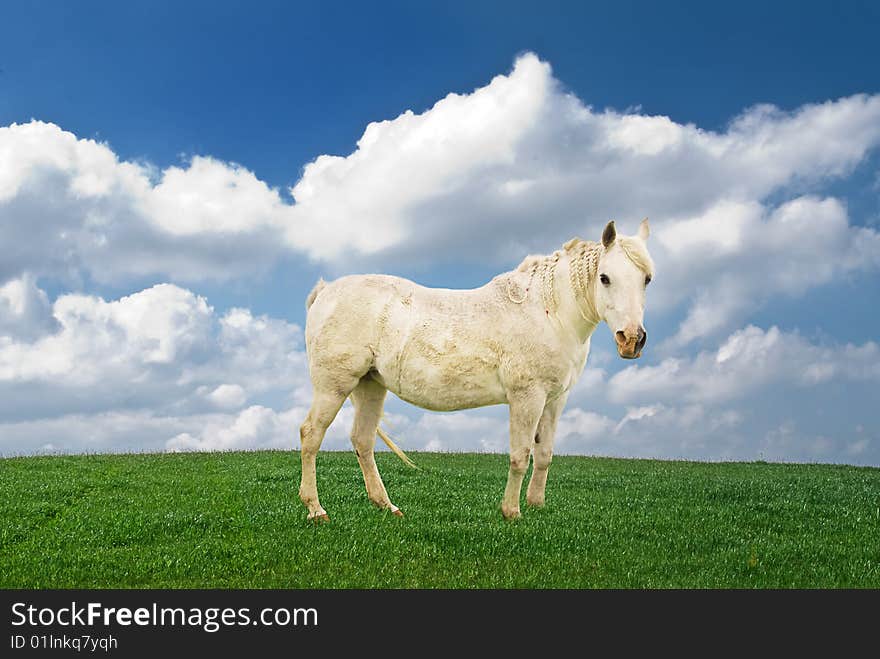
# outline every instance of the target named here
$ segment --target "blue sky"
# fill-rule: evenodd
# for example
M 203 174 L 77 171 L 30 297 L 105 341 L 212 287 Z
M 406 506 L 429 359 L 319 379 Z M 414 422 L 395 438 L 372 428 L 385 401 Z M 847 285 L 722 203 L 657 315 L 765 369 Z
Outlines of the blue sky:
M 558 446 L 566 452 L 715 459 L 811 460 L 880 465 L 880 420 L 872 407 L 880 375 L 876 343 L 880 212 L 880 115 L 876 3 L 737 3 L 736 8 L 696 3 L 455 3 L 316 6 L 322 3 L 43 3 L 6 6 L 0 29 L 0 156 L 0 238 L 16 250 L 0 271 L 0 432 L 0 452 L 295 446 L 295 427 L 310 398 L 302 351 L 303 299 L 317 277 L 377 269 L 438 286 L 472 287 L 517 264 L 526 252 L 550 252 L 575 233 L 591 240 L 611 216 L 629 233 L 644 214 L 654 221 L 658 275 L 646 313 L 653 344 L 637 366 L 614 361 L 608 330 L 602 327 Z M 405 447 L 504 450 L 503 408 L 432 416 L 393 400 L 388 407 Z M 397 157 L 410 137 L 429 134 L 455 146 Z M 484 191 L 528 185 L 529 197 L 515 203 Z M 387 122 L 369 150 L 357 146 L 371 122 Z M 326 446 L 344 449 L 347 418 L 343 413 Z M 483 125 L 474 109 L 481 99 L 496 102 L 497 113 Z M 330 163 L 331 176 L 305 167 L 325 154 L 346 159 Z M 306 182 L 317 191 L 306 201 L 304 184 L 294 206 L 293 186 Z M 721 357 L 737 346 L 742 364 Z

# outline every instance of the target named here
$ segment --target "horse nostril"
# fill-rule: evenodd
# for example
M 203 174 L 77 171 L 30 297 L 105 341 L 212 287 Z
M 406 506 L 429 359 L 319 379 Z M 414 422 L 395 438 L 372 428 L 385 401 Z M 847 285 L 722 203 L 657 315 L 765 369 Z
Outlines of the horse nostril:
M 644 328 L 639 327 L 639 335 L 637 347 L 639 351 L 645 346 L 647 338 L 647 334 Z
M 618 344 L 623 345 L 626 343 L 626 337 L 624 332 L 622 331 L 617 331 L 615 334 L 615 338 Z

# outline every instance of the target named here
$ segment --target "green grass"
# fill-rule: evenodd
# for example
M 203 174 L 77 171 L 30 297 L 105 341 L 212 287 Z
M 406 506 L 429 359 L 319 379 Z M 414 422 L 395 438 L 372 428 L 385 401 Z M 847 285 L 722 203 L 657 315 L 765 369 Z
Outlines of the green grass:
M 0 588 L 330 588 L 455 588 L 880 587 L 880 469 L 842 466 L 747 463 L 698 463 L 557 456 L 552 466 L 545 510 L 524 509 L 521 521 L 503 522 L 498 508 L 507 473 L 506 455 L 415 454 L 422 471 L 410 470 L 386 452 L 377 458 L 392 499 L 407 513 L 402 519 L 370 506 L 353 452 L 319 454 L 319 492 L 333 522 L 317 526 L 307 522 L 297 495 L 300 454 L 294 452 L 40 457 L 0 459 Z

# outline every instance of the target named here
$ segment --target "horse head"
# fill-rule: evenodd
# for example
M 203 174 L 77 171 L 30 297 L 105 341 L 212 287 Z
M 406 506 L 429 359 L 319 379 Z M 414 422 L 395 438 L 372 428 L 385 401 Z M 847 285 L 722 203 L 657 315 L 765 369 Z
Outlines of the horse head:
M 648 338 L 643 323 L 646 288 L 653 276 L 653 262 L 647 250 L 646 242 L 650 232 L 647 218 L 641 222 L 637 236 L 623 236 L 617 234 L 613 220 L 608 223 L 603 232 L 601 241 L 604 248 L 598 262 L 594 290 L 595 309 L 600 318 L 606 322 L 612 331 L 620 357 L 627 359 L 639 358 Z

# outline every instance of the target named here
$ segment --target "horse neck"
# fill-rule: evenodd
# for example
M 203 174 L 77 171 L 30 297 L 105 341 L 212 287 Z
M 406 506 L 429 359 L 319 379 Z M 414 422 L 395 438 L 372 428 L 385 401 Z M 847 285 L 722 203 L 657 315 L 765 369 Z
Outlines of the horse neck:
M 564 249 L 545 256 L 528 256 L 515 271 L 506 274 L 503 278 L 508 299 L 515 304 L 521 304 L 527 299 L 530 288 L 538 294 L 533 303 L 541 306 L 551 321 L 565 334 L 575 337 L 576 341 L 582 343 L 591 335 L 600 321 L 595 307 L 593 282 L 596 276 L 599 258 L 603 248 L 597 243 L 579 241 L 565 245 Z M 519 279 L 524 290 L 520 290 L 513 283 Z
M 585 341 L 592 333 L 601 320 L 596 310 L 594 294 L 594 282 L 597 275 L 598 263 L 603 248 L 599 243 L 582 241 L 565 250 L 566 258 L 562 260 L 562 269 L 567 270 L 564 277 L 559 275 L 556 280 L 559 302 L 557 314 L 560 321 L 574 332 L 580 342 Z

